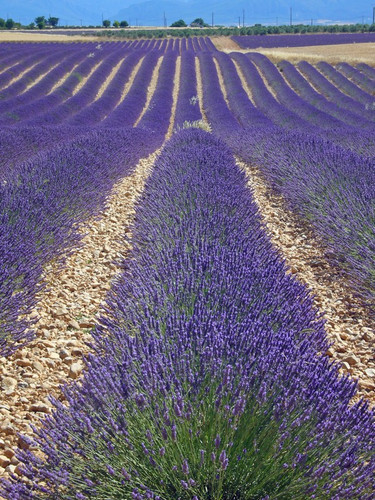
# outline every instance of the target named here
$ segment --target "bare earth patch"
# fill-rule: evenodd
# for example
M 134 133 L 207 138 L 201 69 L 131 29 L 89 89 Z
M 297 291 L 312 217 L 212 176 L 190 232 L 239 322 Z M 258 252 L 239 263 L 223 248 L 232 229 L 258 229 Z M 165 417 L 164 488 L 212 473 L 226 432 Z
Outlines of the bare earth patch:
M 358 43 L 314 46 L 294 47 L 266 48 L 259 47 L 254 49 L 243 49 L 229 37 L 210 37 L 217 49 L 227 53 L 234 52 L 259 52 L 270 58 L 272 62 L 277 62 L 284 59 L 293 62 L 297 62 L 304 60 L 311 62 L 325 61 L 333 64 L 341 62 L 347 62 L 351 64 L 356 64 L 360 62 L 364 62 L 371 66 L 375 66 L 374 52 L 375 50 L 375 43 Z M 261 35 L 259 38 L 261 44 Z

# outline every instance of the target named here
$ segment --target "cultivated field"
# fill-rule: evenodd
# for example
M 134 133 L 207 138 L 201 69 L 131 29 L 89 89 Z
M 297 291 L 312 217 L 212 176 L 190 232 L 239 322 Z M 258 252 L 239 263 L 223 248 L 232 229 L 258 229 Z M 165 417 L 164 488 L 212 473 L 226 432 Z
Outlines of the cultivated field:
M 251 51 L 239 49 L 233 40 L 203 38 L 98 42 L 85 38 L 85 44 L 46 35 L 49 43 L 36 43 L 42 34 L 9 34 L 22 37 L 22 44 L 9 39 L 0 44 L 0 311 L 0 475 L 4 478 L 0 491 L 4 499 L 261 499 L 374 499 L 375 437 L 373 405 L 375 401 L 374 307 L 375 303 L 375 71 L 368 44 L 308 47 Z

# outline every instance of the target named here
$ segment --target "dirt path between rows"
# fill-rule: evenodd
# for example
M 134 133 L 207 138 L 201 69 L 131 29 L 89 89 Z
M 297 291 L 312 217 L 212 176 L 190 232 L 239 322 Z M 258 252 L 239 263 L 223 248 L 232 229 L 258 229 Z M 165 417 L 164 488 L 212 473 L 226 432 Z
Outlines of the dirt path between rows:
M 354 297 L 348 284 L 328 262 L 324 257 L 325 253 L 323 246 L 305 223 L 287 208 L 283 198 L 270 191 L 256 166 L 250 166 L 238 160 L 238 164 L 248 177 L 248 183 L 273 244 L 280 252 L 280 256 L 284 258 L 292 274 L 300 281 L 306 285 L 315 297 L 314 303 L 319 310 L 325 312 L 327 337 L 333 344 L 328 353 L 333 358 L 340 362 L 342 374 L 347 373 L 359 381 L 359 394 L 375 405 L 375 352 L 374 347 L 375 337 L 374 324 L 369 318 L 366 310 L 361 307 L 358 300 Z M 202 114 L 204 121 L 208 123 L 204 111 L 201 76 L 198 63 L 196 67 L 198 84 L 197 91 Z M 223 78 L 219 79 L 224 97 L 226 93 Z M 239 74 L 242 81 L 243 75 Z
M 149 86 L 148 85 L 146 101 L 143 109 L 139 116 L 134 124 L 134 127 L 136 127 L 146 112 L 150 104 L 153 95 L 156 89 L 159 73 L 161 64 L 164 58 L 164 56 L 160 56 L 154 68 Z
M 257 168 L 238 161 L 240 168 L 244 170 L 248 178 L 248 183 L 273 244 L 280 252 L 281 257 L 285 259 L 291 273 L 300 281 L 306 285 L 314 296 L 314 304 L 321 311 L 325 312 L 327 338 L 333 343 L 327 354 L 342 364 L 341 373 L 348 373 L 359 381 L 359 394 L 375 404 L 375 352 L 374 348 L 375 336 L 373 324 L 366 311 L 352 293 L 345 279 L 341 277 L 339 272 L 331 266 L 324 256 L 325 252 L 323 246 L 317 239 L 308 225 L 287 208 L 284 200 L 269 189 Z
M 0 399 L 0 476 L 17 470 L 18 461 L 14 455 L 14 447 L 23 442 L 18 439 L 17 432 L 31 435 L 30 424 L 37 424 L 41 418 L 50 412 L 51 405 L 48 399 L 49 394 L 59 398 L 61 392 L 59 386 L 81 376 L 84 369 L 82 358 L 88 351 L 86 343 L 90 338 L 89 330 L 95 323 L 98 314 L 113 280 L 121 270 L 114 262 L 123 259 L 129 250 L 121 236 L 128 232 L 134 218 L 134 205 L 141 194 L 146 180 L 150 174 L 158 152 L 140 160 L 133 174 L 119 182 L 114 188 L 105 208 L 99 218 L 88 221 L 82 229 L 85 234 L 81 247 L 67 258 L 63 269 L 56 263 L 51 264 L 45 268 L 45 280 L 48 290 L 40 295 L 36 313 L 40 318 L 36 326 L 36 339 L 31 343 L 8 358 L 0 358 L 0 380 L 1 384 Z
M 67 258 L 63 270 L 57 262 L 45 267 L 45 278 L 48 291 L 41 293 L 35 315 L 40 318 L 36 326 L 36 339 L 26 347 L 19 350 L 9 358 L 0 358 L 0 413 L 3 417 L 0 428 L 0 477 L 19 472 L 15 449 L 18 445 L 25 446 L 24 440 L 18 438 L 18 434 L 31 435 L 30 424 L 38 425 L 40 419 L 50 412 L 52 407 L 48 399 L 50 395 L 61 398 L 60 386 L 81 377 L 84 372 L 83 356 L 88 353 L 87 342 L 91 340 L 89 331 L 95 324 L 112 282 L 121 271 L 116 262 L 120 262 L 131 248 L 121 239 L 124 232 L 130 236 L 130 227 L 134 219 L 136 201 L 143 192 L 145 182 L 160 151 L 140 160 L 133 174 L 119 182 L 114 188 L 100 217 L 89 221 L 82 230 L 85 234 L 82 245 Z M 181 57 L 177 57 L 174 77 L 173 100 L 167 139 L 173 132 L 180 81 Z M 158 71 L 155 71 L 148 90 L 148 103 L 155 91 Z

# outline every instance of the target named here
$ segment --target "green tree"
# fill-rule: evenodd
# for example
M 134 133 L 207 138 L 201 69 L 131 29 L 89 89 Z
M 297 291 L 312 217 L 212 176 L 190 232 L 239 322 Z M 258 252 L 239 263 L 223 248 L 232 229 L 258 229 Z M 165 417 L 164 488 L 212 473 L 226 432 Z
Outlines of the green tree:
M 124 20 L 120 22 L 120 25 L 122 28 L 130 26 L 129 25 L 129 23 L 125 20 Z
M 190 25 L 190 26 L 195 27 L 208 27 L 209 25 L 205 23 L 203 19 L 201 18 L 196 18 L 195 21 L 194 19 Z
M 37 25 L 39 29 L 43 29 L 44 28 L 46 23 L 45 16 L 39 16 L 35 18 L 35 24 Z
M 5 20 L 2 18 L 0 18 L 0 28 L 5 28 L 6 24 Z
M 113 23 L 113 25 L 115 28 L 119 28 L 120 24 L 119 21 L 115 20 Z
M 58 17 L 49 17 L 48 20 L 48 24 L 54 27 L 56 27 L 58 25 L 59 19 Z
M 174 23 L 171 24 L 171 27 L 187 27 L 187 25 L 184 20 L 180 19 L 179 20 L 174 22 Z
M 105 28 L 109 28 L 111 24 L 110 20 L 103 20 L 103 25 Z
M 9 18 L 8 20 L 7 18 L 5 25 L 7 29 L 11 29 L 13 28 L 15 23 L 14 23 L 13 19 Z

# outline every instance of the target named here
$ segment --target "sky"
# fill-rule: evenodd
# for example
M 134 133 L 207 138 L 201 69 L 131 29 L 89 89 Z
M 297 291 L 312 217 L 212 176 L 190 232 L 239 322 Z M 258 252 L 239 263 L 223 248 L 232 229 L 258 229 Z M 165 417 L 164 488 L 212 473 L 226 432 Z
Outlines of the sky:
M 373 14 L 373 4 L 367 0 L 289 0 L 263 0 L 259 2 L 251 0 L 115 0 L 0 0 L 0 17 L 9 18 L 26 25 L 33 21 L 35 17 L 42 15 L 59 17 L 60 24 L 81 25 L 101 25 L 103 19 L 116 20 L 127 20 L 131 25 L 146 26 L 144 25 L 162 26 L 164 22 L 164 14 L 168 25 L 180 18 L 189 23 L 197 17 L 201 17 L 211 25 L 213 13 L 215 24 L 231 25 L 238 24 L 239 19 L 247 25 L 258 23 L 274 25 L 279 24 L 290 24 L 290 14 L 292 14 L 292 23 L 316 24 L 326 22 L 371 23 Z

